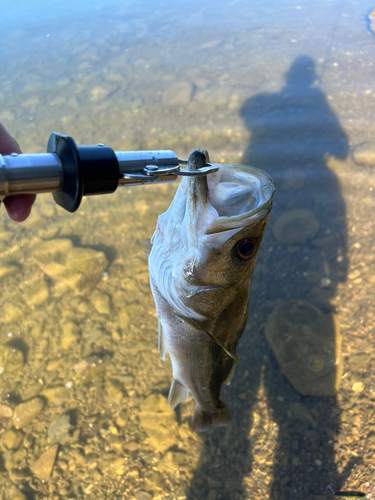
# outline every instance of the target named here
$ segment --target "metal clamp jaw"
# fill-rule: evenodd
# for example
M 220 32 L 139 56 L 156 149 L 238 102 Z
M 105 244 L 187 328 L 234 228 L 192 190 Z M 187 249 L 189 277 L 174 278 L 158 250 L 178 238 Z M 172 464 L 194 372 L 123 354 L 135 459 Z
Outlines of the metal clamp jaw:
M 52 133 L 49 139 L 46 154 L 13 154 L 6 156 L 0 155 L 0 200 L 10 195 L 25 193 L 37 194 L 51 192 L 57 204 L 71 212 L 77 211 L 83 196 L 113 193 L 119 185 L 134 185 L 167 182 L 172 182 L 180 176 L 203 176 L 218 170 L 218 166 L 207 164 L 204 168 L 193 170 L 181 169 L 180 165 L 186 164 L 188 160 L 179 160 L 174 152 L 170 150 L 142 151 L 114 151 L 108 146 L 101 144 L 90 146 L 77 146 L 71 137 L 56 133 Z
M 143 168 L 142 173 L 123 173 L 123 179 L 128 180 L 132 183 L 164 182 L 170 180 L 175 180 L 176 176 L 185 176 L 194 177 L 204 176 L 218 171 L 218 167 L 206 162 L 206 167 L 194 170 L 181 169 L 179 165 L 173 166 L 167 166 L 147 165 Z M 185 160 L 177 159 L 178 163 L 183 165 L 187 164 L 188 160 L 184 159 Z M 173 179 L 169 179 L 172 175 Z

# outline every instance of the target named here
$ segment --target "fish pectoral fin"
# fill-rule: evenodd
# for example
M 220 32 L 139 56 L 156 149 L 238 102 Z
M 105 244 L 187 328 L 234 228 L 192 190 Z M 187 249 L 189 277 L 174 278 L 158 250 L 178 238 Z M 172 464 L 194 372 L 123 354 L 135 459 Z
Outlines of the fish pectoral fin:
M 165 342 L 163 331 L 163 327 L 161 322 L 159 318 L 158 321 L 158 347 L 161 359 L 164 361 L 165 361 L 165 359 L 167 351 L 166 347 Z
M 140 242 L 140 244 L 146 256 L 149 256 L 151 252 L 152 248 L 152 244 L 149 239 L 141 239 Z
M 175 379 L 173 378 L 169 393 L 168 400 L 168 404 L 173 411 L 175 407 L 180 403 L 188 398 L 189 394 L 189 390 L 185 388 L 182 384 Z
M 192 326 L 202 332 L 208 336 L 218 345 L 223 349 L 226 354 L 234 360 L 237 365 L 239 362 L 239 360 L 236 354 L 233 355 L 233 354 L 229 352 L 226 348 L 213 333 L 207 331 L 197 323 L 198 322 L 191 318 L 188 318 L 178 315 L 181 319 L 191 326 Z

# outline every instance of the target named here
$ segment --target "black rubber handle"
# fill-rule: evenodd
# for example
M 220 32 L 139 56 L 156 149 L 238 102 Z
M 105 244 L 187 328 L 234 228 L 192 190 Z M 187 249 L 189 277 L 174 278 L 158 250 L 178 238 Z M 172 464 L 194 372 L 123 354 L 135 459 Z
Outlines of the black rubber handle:
M 82 197 L 88 195 L 113 193 L 117 189 L 119 182 L 120 174 L 118 161 L 115 153 L 110 147 L 105 145 L 85 146 L 77 146 L 73 138 L 59 133 L 53 132 L 48 140 L 47 153 L 54 153 L 58 155 L 63 167 L 63 177 L 62 190 L 53 194 L 55 202 L 70 212 L 75 212 L 81 203 Z

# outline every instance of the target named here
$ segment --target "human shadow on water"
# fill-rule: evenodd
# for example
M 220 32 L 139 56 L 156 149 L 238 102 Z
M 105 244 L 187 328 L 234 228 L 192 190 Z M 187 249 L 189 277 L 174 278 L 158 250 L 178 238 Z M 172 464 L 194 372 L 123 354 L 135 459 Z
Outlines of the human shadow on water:
M 231 412 L 232 420 L 228 427 L 210 430 L 205 437 L 201 456 L 186 499 L 233 500 L 268 494 L 271 500 L 307 500 L 340 489 L 352 468 L 350 463 L 340 474 L 336 468 L 334 446 L 340 423 L 340 410 L 335 396 L 323 397 L 301 396 L 281 373 L 280 367 L 263 334 L 267 319 L 277 304 L 300 304 L 331 320 L 326 322 L 324 344 L 338 358 L 339 343 L 336 328 L 331 316 L 337 284 L 346 280 L 347 261 L 345 205 L 336 176 L 327 164 L 330 158 L 345 159 L 348 154 L 348 139 L 323 92 L 318 87 L 314 60 L 307 56 L 298 56 L 286 74 L 286 83 L 280 92 L 259 94 L 247 99 L 241 110 L 241 117 L 252 134 L 242 162 L 265 170 L 274 178 L 277 188 L 272 215 L 262 246 L 251 289 L 250 316 L 238 349 L 241 362 L 229 387 L 223 387 L 222 396 Z M 294 344 L 292 350 L 281 354 L 293 362 L 296 355 Z M 316 380 L 311 380 L 311 389 L 306 381 L 307 394 L 316 391 Z M 308 342 L 320 333 L 310 327 Z M 305 328 L 303 321 L 294 327 L 297 333 Z M 318 366 L 321 359 L 315 349 L 313 356 Z M 333 386 L 335 377 L 330 376 L 325 383 Z M 309 359 L 309 352 L 303 352 L 304 359 Z M 327 387 L 320 382 L 320 391 Z M 341 376 L 337 367 L 336 380 Z

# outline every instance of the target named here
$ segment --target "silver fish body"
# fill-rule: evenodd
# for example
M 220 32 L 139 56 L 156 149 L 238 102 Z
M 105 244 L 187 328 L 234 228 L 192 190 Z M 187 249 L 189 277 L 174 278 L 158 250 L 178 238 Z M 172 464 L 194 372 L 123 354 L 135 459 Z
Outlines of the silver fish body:
M 230 419 L 229 411 L 220 399 L 221 384 L 229 383 L 238 362 L 236 348 L 247 321 L 251 277 L 270 212 L 275 189 L 272 179 L 264 172 L 256 168 L 243 165 L 219 165 L 219 171 L 204 177 L 183 177 L 168 210 L 158 218 L 157 226 L 151 242 L 152 248 L 149 258 L 150 283 L 156 306 L 159 325 L 159 348 L 163 361 L 168 351 L 172 363 L 173 379 L 168 400 L 172 409 L 191 394 L 197 402 L 191 426 L 198 431 L 203 431 L 214 425 L 226 425 Z M 196 150 L 190 155 L 187 168 L 192 169 L 203 167 L 208 159 L 208 153 L 204 150 Z

